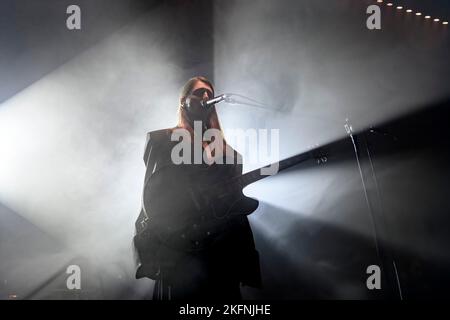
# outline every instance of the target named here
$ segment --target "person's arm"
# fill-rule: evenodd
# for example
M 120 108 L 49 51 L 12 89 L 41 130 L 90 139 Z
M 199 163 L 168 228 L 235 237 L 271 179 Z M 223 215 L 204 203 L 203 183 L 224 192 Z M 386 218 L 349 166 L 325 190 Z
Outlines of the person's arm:
M 146 185 L 154 172 L 155 172 L 156 166 L 158 162 L 158 153 L 159 145 L 167 138 L 169 133 L 167 129 L 164 129 L 147 133 L 146 141 L 145 145 L 143 158 L 146 168 L 143 185 L 145 190 Z M 142 231 L 149 217 L 149 213 L 145 210 L 144 201 L 142 201 L 141 210 L 138 218 L 135 225 L 138 233 Z M 144 195 L 143 191 L 142 198 Z
M 155 162 L 155 152 L 152 152 L 153 146 L 153 140 L 151 136 L 151 132 L 148 132 L 145 145 L 143 158 L 146 168 L 144 179 L 144 188 L 150 176 L 151 170 L 150 172 L 149 167 L 153 167 Z M 142 202 L 140 213 L 137 219 L 135 224 L 136 232 L 138 233 L 142 232 L 143 228 L 145 228 L 145 225 L 148 219 L 148 215 L 145 211 L 144 206 Z
M 148 277 L 152 279 L 156 279 L 158 271 L 158 266 L 155 258 L 159 249 L 157 243 L 151 239 L 149 234 L 146 231 L 149 220 L 149 213 L 146 212 L 143 200 L 142 203 L 140 213 L 135 223 L 135 229 L 136 233 L 133 240 L 135 252 L 135 260 L 137 267 L 136 278 Z M 144 189 L 150 178 L 158 161 L 157 159 L 158 153 L 158 146 L 167 133 L 165 130 L 156 131 L 147 133 L 143 159 L 146 167 L 144 179 Z

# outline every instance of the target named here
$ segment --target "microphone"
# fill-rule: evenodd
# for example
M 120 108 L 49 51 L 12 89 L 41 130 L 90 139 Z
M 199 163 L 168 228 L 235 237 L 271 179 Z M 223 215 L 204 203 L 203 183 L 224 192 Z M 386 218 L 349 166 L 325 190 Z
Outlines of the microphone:
M 206 109 L 217 103 L 221 102 L 229 98 L 228 97 L 226 94 L 222 94 L 209 100 L 203 101 L 201 101 L 201 103 L 202 107 L 206 108 Z

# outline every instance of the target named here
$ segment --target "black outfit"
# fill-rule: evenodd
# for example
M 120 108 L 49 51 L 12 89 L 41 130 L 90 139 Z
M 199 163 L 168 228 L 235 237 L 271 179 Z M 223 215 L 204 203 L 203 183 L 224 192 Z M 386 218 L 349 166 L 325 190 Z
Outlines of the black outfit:
M 195 208 L 188 205 L 192 192 L 200 193 L 196 187 L 217 185 L 242 174 L 242 164 L 205 164 L 185 164 L 175 165 L 171 159 L 172 148 L 180 142 L 170 140 L 172 130 L 166 129 L 148 133 L 144 157 L 147 169 L 145 177 L 144 190 L 150 190 L 144 194 L 144 203 L 148 204 L 142 208 L 140 215 L 136 222 L 136 235 L 134 240 L 139 266 L 135 278 L 147 277 L 156 280 L 153 299 L 186 299 L 219 300 L 223 299 L 240 300 L 240 284 L 260 288 L 261 282 L 258 251 L 256 251 L 252 232 L 246 215 L 229 216 L 224 219 L 213 220 L 216 227 L 200 231 L 208 234 L 202 242 L 188 240 L 182 245 L 177 245 L 184 236 L 182 232 L 177 233 L 172 227 L 188 216 L 197 214 Z M 249 212 L 255 210 L 258 204 L 257 200 L 250 199 L 252 208 Z M 192 228 L 198 226 L 194 222 Z M 178 238 L 177 242 L 171 241 Z

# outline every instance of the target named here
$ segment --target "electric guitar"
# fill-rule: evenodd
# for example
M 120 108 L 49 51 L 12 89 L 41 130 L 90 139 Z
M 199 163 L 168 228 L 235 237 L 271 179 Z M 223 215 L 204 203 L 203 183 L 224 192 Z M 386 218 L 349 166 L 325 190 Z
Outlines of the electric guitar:
M 184 175 L 180 174 L 183 169 L 182 166 L 172 166 L 169 172 L 162 168 L 152 176 L 151 183 L 145 184 L 143 200 L 143 211 L 140 218 L 140 226 L 134 241 L 141 241 L 135 247 L 144 246 L 146 241 L 156 241 L 169 248 L 185 251 L 193 251 L 202 250 L 213 245 L 217 238 L 226 230 L 228 222 L 238 215 L 249 215 L 257 209 L 259 201 L 245 196 L 242 191 L 246 186 L 269 176 L 270 175 L 261 175 L 261 168 L 213 185 L 200 185 L 195 183 L 195 177 L 184 178 L 191 181 L 180 181 Z M 283 160 L 278 163 L 278 173 L 308 160 L 316 158 L 312 150 Z M 189 185 L 187 189 L 183 190 L 179 187 Z M 148 216 L 147 212 L 152 212 L 152 217 Z

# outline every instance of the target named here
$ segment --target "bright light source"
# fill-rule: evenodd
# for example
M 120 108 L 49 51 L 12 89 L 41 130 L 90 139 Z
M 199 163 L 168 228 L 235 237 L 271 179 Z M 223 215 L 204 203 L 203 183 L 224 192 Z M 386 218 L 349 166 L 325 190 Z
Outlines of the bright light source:
M 437 18 L 433 20 L 435 21 L 433 22 L 439 22 L 441 20 Z
M 421 16 L 423 14 L 421 12 L 417 12 L 416 15 L 417 16 Z
M 398 10 L 402 10 L 403 8 L 403 6 L 398 6 L 396 7 Z
M 383 3 L 383 0 L 377 0 L 378 3 Z
M 393 3 L 387 3 L 387 6 L 393 6 Z
M 425 15 L 425 19 L 431 19 L 431 16 L 427 15 L 426 17 Z
M 406 10 L 407 13 L 410 13 L 414 10 L 409 9 Z
M 448 21 L 445 21 L 441 23 L 444 25 L 448 25 Z

